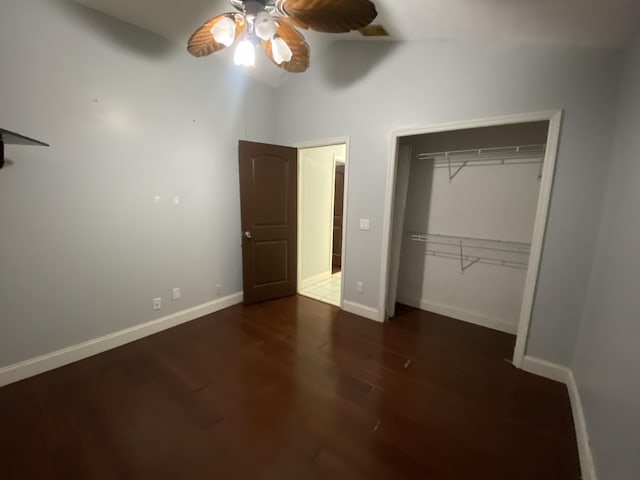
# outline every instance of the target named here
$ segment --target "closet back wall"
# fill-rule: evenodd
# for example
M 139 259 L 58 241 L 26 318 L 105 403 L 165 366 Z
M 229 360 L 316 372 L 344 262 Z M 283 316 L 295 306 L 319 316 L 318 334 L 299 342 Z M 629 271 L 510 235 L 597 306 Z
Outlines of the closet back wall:
M 433 160 L 415 158 L 419 153 L 540 144 L 546 143 L 548 122 L 533 123 L 421 135 L 404 139 L 413 149 L 405 218 L 404 231 L 411 232 L 527 243 L 531 242 L 539 189 L 540 163 L 489 165 L 471 164 L 462 168 L 450 181 L 448 168 L 434 168 Z M 525 280 L 526 268 L 475 263 L 468 259 L 463 261 L 464 271 L 459 259 L 430 255 L 434 244 L 413 240 L 404 234 L 402 249 L 397 301 L 510 333 L 516 333 Z M 514 255 L 489 251 L 490 256 L 507 259 Z M 465 246 L 464 253 L 471 256 L 483 253 Z M 514 259 L 526 263 L 529 258 L 525 255 L 519 255 Z M 446 246 L 444 250 L 459 253 L 459 248 Z

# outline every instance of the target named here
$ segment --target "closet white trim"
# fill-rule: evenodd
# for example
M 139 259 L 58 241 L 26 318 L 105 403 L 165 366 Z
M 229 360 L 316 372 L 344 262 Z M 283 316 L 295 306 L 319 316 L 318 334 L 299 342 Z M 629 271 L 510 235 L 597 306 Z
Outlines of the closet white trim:
M 388 299 L 391 238 L 391 227 L 399 141 L 401 137 L 448 131 L 542 121 L 549 121 L 549 128 L 540 181 L 540 190 L 529 257 L 513 361 L 514 366 L 521 368 L 529 330 L 547 220 L 558 146 L 562 111 L 556 110 L 494 117 L 397 130 L 391 132 L 383 222 L 382 257 L 380 281 L 379 313 L 381 321 L 387 318 L 386 308 Z

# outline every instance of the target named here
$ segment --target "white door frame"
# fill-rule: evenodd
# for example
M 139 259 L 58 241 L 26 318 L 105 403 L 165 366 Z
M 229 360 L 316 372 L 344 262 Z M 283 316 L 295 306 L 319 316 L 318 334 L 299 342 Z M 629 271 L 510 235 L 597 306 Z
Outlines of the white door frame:
M 300 159 L 300 149 L 320 147 L 345 144 L 345 161 L 344 184 L 343 211 L 342 234 L 342 243 L 341 264 L 342 278 L 340 290 L 340 303 L 339 307 L 343 309 L 345 281 L 344 281 L 346 262 L 346 241 L 348 202 L 348 187 L 350 163 L 349 160 L 349 145 L 350 139 L 348 135 L 341 137 L 337 137 L 320 140 L 316 140 L 294 143 L 293 146 L 298 149 L 298 170 L 297 174 L 299 179 Z M 297 248 L 297 275 L 298 281 L 297 290 L 300 291 L 301 267 L 301 249 Z M 301 226 L 300 210 L 298 208 L 298 226 Z
M 547 111 L 510 115 L 432 125 L 419 128 L 393 130 L 391 136 L 385 197 L 385 205 L 383 225 L 382 266 L 381 264 L 379 310 L 382 322 L 386 319 L 386 309 L 389 283 L 388 281 L 391 241 L 391 227 L 396 175 L 399 138 L 409 136 L 447 131 L 541 121 L 549 121 L 549 127 L 546 148 L 531 245 L 531 249 L 526 276 L 518 327 L 516 343 L 513 358 L 513 364 L 520 369 L 527 341 L 542 252 L 554 175 L 562 115 L 562 110 Z

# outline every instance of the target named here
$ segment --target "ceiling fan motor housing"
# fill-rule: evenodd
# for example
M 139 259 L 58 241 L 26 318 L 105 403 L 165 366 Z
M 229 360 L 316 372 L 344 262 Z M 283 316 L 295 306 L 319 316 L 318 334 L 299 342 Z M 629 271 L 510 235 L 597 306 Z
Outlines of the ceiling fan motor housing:
M 254 18 L 258 13 L 265 10 L 271 15 L 276 14 L 276 8 L 274 0 L 229 0 L 231 5 L 239 11 L 246 15 L 249 20 L 249 16 L 250 17 Z

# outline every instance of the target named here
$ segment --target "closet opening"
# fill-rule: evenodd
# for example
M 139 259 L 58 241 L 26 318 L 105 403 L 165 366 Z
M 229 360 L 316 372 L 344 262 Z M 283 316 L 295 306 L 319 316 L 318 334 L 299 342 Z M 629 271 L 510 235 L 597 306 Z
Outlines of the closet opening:
M 342 278 L 344 266 L 344 219 L 346 192 L 347 148 L 346 140 L 334 140 L 298 146 L 298 293 L 311 298 L 340 307 L 342 299 Z
M 388 243 L 383 293 L 385 318 L 393 320 L 397 303 L 515 335 L 514 364 L 519 367 L 522 360 L 533 302 L 555 162 L 560 122 L 559 111 L 454 125 L 394 133 L 394 157 L 391 186 L 388 190 Z

